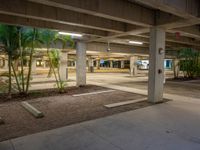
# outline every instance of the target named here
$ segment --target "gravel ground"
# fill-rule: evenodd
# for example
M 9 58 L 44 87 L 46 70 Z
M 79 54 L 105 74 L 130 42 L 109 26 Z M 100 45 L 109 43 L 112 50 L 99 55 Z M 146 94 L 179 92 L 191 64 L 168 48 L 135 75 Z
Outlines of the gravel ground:
M 105 88 L 94 86 L 89 86 L 86 88 L 75 88 L 67 93 L 62 95 L 57 96 L 53 96 L 38 98 L 29 100 L 30 105 L 31 104 L 44 113 L 45 117 L 44 118 L 36 119 L 30 114 L 25 110 L 24 110 L 20 104 L 20 101 L 12 101 L 0 104 L 0 116 L 5 120 L 5 124 L 0 126 L 0 141 L 18 137 L 39 132 L 56 128 L 84 121 L 98 118 L 118 113 L 136 109 L 146 107 L 152 105 L 147 102 L 142 102 L 134 104 L 124 106 L 110 109 L 104 107 L 105 104 L 109 104 L 111 103 L 144 98 L 144 96 L 136 94 L 120 91 L 115 91 L 107 93 L 103 93 L 94 95 L 89 95 L 78 97 L 73 97 L 72 94 L 76 94 L 81 93 L 97 91 L 104 90 L 108 90 Z

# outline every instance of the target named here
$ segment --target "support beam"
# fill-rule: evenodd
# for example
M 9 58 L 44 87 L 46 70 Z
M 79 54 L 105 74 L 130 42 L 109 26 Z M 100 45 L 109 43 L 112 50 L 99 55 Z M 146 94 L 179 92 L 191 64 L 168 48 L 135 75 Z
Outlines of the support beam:
M 36 58 L 33 57 L 32 61 L 32 65 L 31 70 L 32 68 L 32 74 L 36 74 L 36 67 L 37 69 L 36 64 L 37 66 L 36 62 L 37 64 Z
M 130 59 L 130 75 L 133 76 L 137 75 L 137 63 L 138 57 L 136 56 L 131 56 Z
M 200 4 L 199 0 L 137 0 L 138 3 L 143 4 L 144 4 L 153 8 L 161 10 L 165 12 L 167 12 L 183 18 L 188 19 L 194 18 L 198 16 L 199 14 L 199 8 Z M 132 0 L 130 1 L 134 1 L 136 0 Z
M 175 28 L 171 30 L 167 31 L 173 33 L 179 32 L 181 35 L 194 38 L 200 39 L 200 26 L 198 25 L 193 25 L 195 26 L 191 26 L 179 28 Z
M 91 73 L 95 72 L 94 71 L 94 60 L 91 58 L 89 58 L 88 61 L 88 71 Z
M 116 53 L 120 53 L 135 54 L 146 54 L 146 56 L 149 52 L 148 48 L 135 46 L 131 45 L 114 44 L 113 44 L 114 43 L 110 44 L 111 51 L 109 52 Z M 109 53 L 107 51 L 108 45 L 107 43 L 91 42 L 93 43 L 88 43 L 87 46 L 87 50 L 90 51 L 94 51 L 101 52 L 107 54 Z
M 68 55 L 67 51 L 62 50 L 60 53 L 60 68 L 59 69 L 60 77 L 62 81 L 66 81 L 68 78 Z
M 28 26 L 42 28 L 54 29 L 58 30 L 71 32 L 84 34 L 89 35 L 94 35 L 98 37 L 101 37 L 108 36 L 108 33 L 110 32 L 104 31 L 93 29 L 82 27 L 80 27 L 72 25 L 62 24 L 58 22 L 51 22 L 42 20 L 34 19 L 29 18 L 29 19 L 22 17 L 10 15 L 1 14 L 0 17 L 0 22 L 3 23 L 9 24 L 11 25 Z
M 176 58 L 176 59 L 173 60 L 173 68 L 174 74 L 174 78 L 178 78 L 180 70 L 180 60 Z
M 109 61 L 110 65 L 110 68 L 113 68 L 113 60 L 111 60 Z
M 82 41 L 78 41 L 76 44 L 76 55 L 77 59 L 76 68 L 76 85 L 78 86 L 82 86 L 86 85 L 86 43 Z
M 46 4 L 44 5 L 54 6 L 59 8 L 66 9 L 83 13 L 96 16 L 97 17 L 101 17 L 127 23 L 134 24 L 141 26 L 149 27 L 153 25 L 154 25 L 154 19 L 155 11 L 152 10 L 141 6 L 141 5 L 136 4 L 128 2 L 130 1 L 118 0 L 72 0 L 74 1 L 66 0 L 29 0 L 36 3 Z M 140 16 L 137 15 L 140 14 Z
M 149 64 L 150 64 L 149 68 L 149 72 L 148 91 L 148 98 L 149 102 L 155 103 L 162 102 L 163 100 L 163 90 L 164 72 L 164 66 L 165 48 L 165 30 L 157 27 L 152 27 L 150 30 L 150 51 Z
M 4 59 L 4 64 L 3 69 L 8 70 L 8 58 Z
M 108 19 L 90 15 L 77 12 L 65 9 L 59 8 L 57 8 L 53 6 L 49 6 L 36 3 L 33 3 L 28 1 L 14 0 L 16 1 L 10 0 L 5 0 L 7 1 L 0 0 L 1 3 L 0 8 L 0 14 L 2 14 L 16 16 L 27 18 L 35 19 L 57 23 L 71 25 L 79 26 L 80 27 L 84 27 L 106 31 L 114 32 L 119 33 L 125 32 L 134 29 L 136 29 L 138 26 L 133 25 L 121 22 Z
M 121 60 L 121 66 L 120 66 L 122 70 L 125 66 L 124 60 Z
M 98 71 L 100 68 L 100 59 L 97 59 L 96 62 L 96 67 Z

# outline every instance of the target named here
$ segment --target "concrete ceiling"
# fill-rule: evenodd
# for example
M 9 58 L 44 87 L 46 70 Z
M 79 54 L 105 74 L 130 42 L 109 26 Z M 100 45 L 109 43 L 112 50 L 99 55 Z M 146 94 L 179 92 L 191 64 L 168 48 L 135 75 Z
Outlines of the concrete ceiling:
M 117 53 L 121 49 L 125 51 L 128 49 L 139 49 L 139 52 L 144 53 L 140 49 L 144 49 L 148 50 L 149 44 L 149 29 L 153 26 L 158 26 L 166 29 L 167 33 L 166 44 L 168 49 L 176 49 L 180 47 L 193 47 L 200 50 L 200 17 L 199 19 L 200 11 L 200 0 L 5 0 L 0 0 L 0 22 L 3 23 L 19 25 L 32 26 L 42 28 L 47 28 L 78 33 L 82 33 L 89 43 L 89 48 L 93 48 L 95 47 L 90 45 L 101 45 L 101 47 L 106 47 L 108 42 L 112 43 L 112 49 L 117 49 Z M 132 45 L 127 42 L 128 40 L 143 41 L 144 45 Z M 176 32 L 180 32 L 180 38 L 176 37 Z M 97 46 L 95 50 L 98 50 Z

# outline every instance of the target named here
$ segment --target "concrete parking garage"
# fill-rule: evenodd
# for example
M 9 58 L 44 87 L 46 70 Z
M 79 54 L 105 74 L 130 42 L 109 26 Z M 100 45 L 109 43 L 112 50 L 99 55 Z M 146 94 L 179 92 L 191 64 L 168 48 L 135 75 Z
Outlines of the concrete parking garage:
M 180 71 L 180 75 L 184 77 L 184 73 L 177 65 L 186 60 L 178 58 L 176 54 L 184 49 L 194 49 L 199 52 L 200 26 L 200 21 L 199 16 L 200 8 L 200 4 L 198 0 L 157 0 L 86 0 L 82 1 L 78 0 L 69 1 L 63 0 L 2 0 L 0 7 L 0 23 L 5 24 L 23 26 L 29 26 L 39 28 L 46 28 L 73 35 L 80 35 L 81 38 L 74 38 L 76 46 L 72 49 L 68 49 L 61 51 L 60 72 L 62 80 L 68 81 L 69 86 L 80 88 L 80 93 L 85 90 L 87 91 L 87 85 L 92 84 L 101 88 L 109 89 L 118 91 L 116 95 L 110 95 L 105 93 L 109 102 L 118 98 L 113 97 L 121 93 L 120 97 L 122 101 L 127 101 L 126 96 L 127 95 L 134 99 L 136 95 L 145 96 L 148 107 L 142 108 L 119 114 L 114 113 L 109 116 L 86 122 L 60 128 L 65 125 L 70 125 L 65 123 L 55 127 L 53 122 L 50 121 L 51 129 L 58 128 L 58 129 L 47 131 L 46 125 L 41 123 L 45 120 L 49 118 L 48 112 L 56 112 L 47 109 L 47 117 L 43 120 L 28 119 L 22 123 L 31 122 L 36 126 L 29 128 L 45 128 L 36 131 L 42 133 L 30 132 L 20 135 L 15 132 L 8 138 L 4 141 L 0 143 L 0 149 L 6 150 L 51 149 L 124 149 L 199 149 L 199 108 L 199 78 L 187 80 L 176 80 L 172 79 L 175 74 Z M 48 61 L 41 47 L 33 57 L 33 73 L 32 90 L 39 89 L 53 88 L 55 82 L 50 78 L 46 79 L 46 75 L 48 66 Z M 68 107 L 62 108 L 68 103 L 67 98 L 71 99 L 70 104 L 76 103 L 75 107 L 86 103 L 76 102 L 84 97 L 62 96 L 55 95 L 51 100 L 43 98 L 39 100 L 34 99 L 32 100 L 43 104 L 41 108 L 57 108 L 59 116 L 52 119 L 55 120 L 63 115 L 61 110 L 66 111 Z M 7 110 L 18 109 L 22 111 L 18 101 L 7 105 L 2 104 L 2 110 L 6 109 L 9 113 L 1 113 L 5 116 L 12 116 L 5 120 L 5 125 L 0 126 L 2 132 L 5 127 L 9 132 L 9 126 L 13 129 L 12 123 L 16 118 L 10 114 L 18 114 L 13 111 L 11 113 Z M 1 53 L 0 62 L 1 72 L 7 71 L 8 59 L 6 55 Z M 143 60 L 149 62 L 144 69 L 138 67 L 138 63 Z M 173 67 L 169 69 L 164 66 L 166 64 L 164 60 L 171 60 Z M 95 96 L 92 98 L 88 97 L 84 99 L 91 102 L 88 104 L 95 104 Z M 88 115 L 80 117 L 80 120 L 91 114 L 92 106 L 89 111 L 83 110 Z M 102 99 L 100 108 L 105 108 Z M 26 127 L 23 126 L 17 130 L 21 131 Z M 91 88 L 89 92 L 95 90 L 95 88 Z M 28 135 L 23 137 L 16 138 L 14 137 Z M 64 120 L 70 118 L 63 116 Z M 78 110 L 72 112 L 77 114 Z M 56 121 L 62 121 L 62 118 Z M 99 99 L 103 98 L 102 94 Z M 6 82 L 1 82 L 2 85 Z M 32 135 L 27 134 L 37 133 Z

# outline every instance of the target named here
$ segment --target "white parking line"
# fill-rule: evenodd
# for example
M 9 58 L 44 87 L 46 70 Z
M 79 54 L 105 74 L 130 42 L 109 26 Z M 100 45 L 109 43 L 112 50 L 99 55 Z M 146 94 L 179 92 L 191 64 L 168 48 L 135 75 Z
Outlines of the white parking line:
M 98 94 L 112 92 L 117 90 L 106 90 L 104 91 L 100 91 L 87 93 L 79 94 L 75 94 L 71 96 L 77 97 L 81 96 L 90 95 Z
M 147 100 L 147 98 L 142 98 L 140 99 L 132 100 L 121 102 L 115 103 L 104 105 L 104 106 L 108 108 L 112 108 L 122 106 L 131 104 L 143 101 Z

